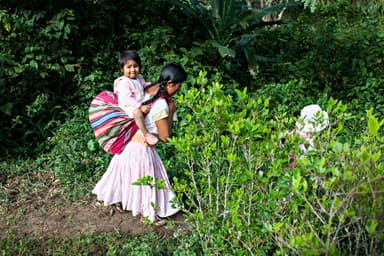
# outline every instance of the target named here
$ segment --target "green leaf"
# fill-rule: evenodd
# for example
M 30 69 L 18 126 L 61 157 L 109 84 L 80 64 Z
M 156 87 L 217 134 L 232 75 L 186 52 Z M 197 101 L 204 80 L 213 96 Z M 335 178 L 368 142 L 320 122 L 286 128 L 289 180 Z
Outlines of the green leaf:
M 308 183 L 306 179 L 303 179 L 302 182 L 302 187 L 304 192 L 306 192 L 308 189 Z
M 35 69 L 36 71 L 38 68 L 38 64 L 35 60 L 31 60 L 29 64 L 30 67 Z
M 3 26 L 6 31 L 9 32 L 11 31 L 11 24 L 7 22 L 7 24 L 6 22 Z
M 87 144 L 87 148 L 91 151 L 95 151 L 96 149 L 94 140 L 89 140 Z
M 155 188 L 159 190 L 162 189 L 166 188 L 165 187 L 165 181 L 161 179 L 156 179 L 155 182 Z
M 378 134 L 379 126 L 380 128 L 377 118 L 372 115 L 370 115 L 368 119 L 368 131 L 370 136 L 375 136 Z
M 11 115 L 11 111 L 13 107 L 14 104 L 10 102 L 8 102 L 0 106 L 0 112 L 1 112 L 9 116 Z
M 272 224 L 271 224 L 267 222 L 265 222 L 264 225 L 265 230 L 269 232 L 272 232 L 273 231 L 273 227 Z
M 70 72 L 74 72 L 74 68 L 73 65 L 67 64 L 64 66 L 66 71 Z
M 375 219 L 372 219 L 368 220 L 365 226 L 365 228 L 369 235 L 374 235 L 376 231 L 378 224 L 377 220 Z
M 219 44 L 215 42 L 213 42 L 212 45 L 217 48 L 221 56 L 222 57 L 226 57 L 228 56 L 233 58 L 236 57 L 236 52 L 233 50 L 229 48 Z
M 368 161 L 370 157 L 370 154 L 365 147 L 363 147 L 360 149 L 360 153 L 359 155 L 361 160 L 364 162 Z
M 337 153 L 341 153 L 343 148 L 343 147 L 342 143 L 335 141 L 332 145 L 332 150 Z
M 294 177 L 296 176 L 292 177 L 292 186 L 294 190 L 299 190 L 300 186 L 301 188 L 302 177 L 300 176 Z

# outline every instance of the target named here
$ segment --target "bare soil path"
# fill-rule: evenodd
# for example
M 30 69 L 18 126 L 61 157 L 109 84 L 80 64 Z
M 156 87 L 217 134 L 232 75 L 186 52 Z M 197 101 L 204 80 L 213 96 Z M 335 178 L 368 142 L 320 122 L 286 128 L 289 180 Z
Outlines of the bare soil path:
M 96 197 L 84 196 L 74 202 L 65 198 L 65 194 L 56 181 L 51 173 L 47 172 L 33 172 L 21 176 L 9 178 L 0 173 L 0 239 L 6 239 L 10 237 L 17 239 L 25 237 L 41 239 L 49 237 L 62 238 L 82 234 L 117 232 L 135 235 L 143 234 L 149 232 L 157 232 L 163 234 L 168 234 L 173 231 L 167 225 L 160 227 L 151 226 L 143 224 L 140 220 L 140 216 L 133 217 L 130 212 L 119 213 L 111 207 L 107 207 L 96 201 Z M 170 219 L 175 225 L 183 223 L 183 219 L 180 213 Z

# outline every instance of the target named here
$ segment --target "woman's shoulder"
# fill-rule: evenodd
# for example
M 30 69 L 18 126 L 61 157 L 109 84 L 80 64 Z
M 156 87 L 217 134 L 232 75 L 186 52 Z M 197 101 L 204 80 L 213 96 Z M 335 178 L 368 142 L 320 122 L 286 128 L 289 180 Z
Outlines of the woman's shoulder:
M 151 108 L 150 112 L 150 116 L 154 117 L 158 117 L 154 119 L 159 119 L 159 115 L 163 117 L 168 115 L 169 109 L 168 105 L 165 99 L 161 98 L 153 102 Z
M 152 108 L 159 108 L 163 109 L 164 108 L 168 109 L 168 105 L 166 100 L 164 98 L 160 98 L 156 100 L 152 103 Z
M 169 108 L 167 102 L 163 99 L 158 99 L 153 103 L 149 113 L 149 116 L 151 120 L 156 121 L 162 119 L 167 118 L 169 114 Z

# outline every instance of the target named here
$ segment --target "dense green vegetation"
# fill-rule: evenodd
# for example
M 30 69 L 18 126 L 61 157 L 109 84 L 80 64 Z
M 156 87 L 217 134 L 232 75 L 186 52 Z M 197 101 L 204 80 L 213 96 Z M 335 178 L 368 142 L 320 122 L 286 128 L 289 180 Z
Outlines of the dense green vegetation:
M 190 75 L 176 99 L 179 121 L 175 126 L 175 136 L 169 144 L 158 146 L 189 220 L 191 232 L 180 233 L 154 247 L 152 234 L 139 238 L 137 242 L 128 242 L 131 238 L 117 234 L 89 236 L 47 241 L 47 254 L 66 252 L 92 254 L 98 247 L 108 255 L 123 255 L 131 248 L 136 248 L 137 254 L 148 248 L 154 248 L 152 254 L 225 255 L 379 255 L 384 252 L 384 182 L 384 133 L 384 38 L 383 1 L 341 0 L 328 1 L 304 0 L 300 3 L 276 1 L 268 7 L 267 1 L 237 1 L 233 0 L 201 1 L 115 1 L 98 0 L 64 1 L 18 0 L 0 2 L 0 172 L 13 177 L 32 170 L 49 169 L 55 173 L 69 200 L 75 200 L 80 193 L 90 193 L 93 184 L 105 170 L 110 157 L 98 147 L 88 123 L 87 112 L 90 101 L 101 90 L 111 90 L 114 78 L 119 74 L 116 63 L 119 52 L 127 48 L 138 50 L 142 58 L 144 79 L 155 81 L 162 65 L 172 60 L 181 63 Z M 297 160 L 295 168 L 287 170 L 290 154 L 298 152 L 299 137 L 287 138 L 283 149 L 280 142 L 284 131 L 292 129 L 301 108 L 309 103 L 317 103 L 330 114 L 330 128 L 315 137 L 317 150 Z M 38 253 L 41 248 L 34 239 L 17 241 L 11 238 L 0 242 L 1 253 L 23 254 L 27 250 Z

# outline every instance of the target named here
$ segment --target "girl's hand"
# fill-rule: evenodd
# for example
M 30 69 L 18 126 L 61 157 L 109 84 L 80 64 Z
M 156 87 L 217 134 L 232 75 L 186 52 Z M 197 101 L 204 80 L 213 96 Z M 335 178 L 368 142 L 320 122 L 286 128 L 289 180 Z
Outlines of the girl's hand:
M 140 109 L 143 113 L 147 113 L 151 110 L 150 109 L 149 105 L 142 105 L 141 107 L 140 105 Z

